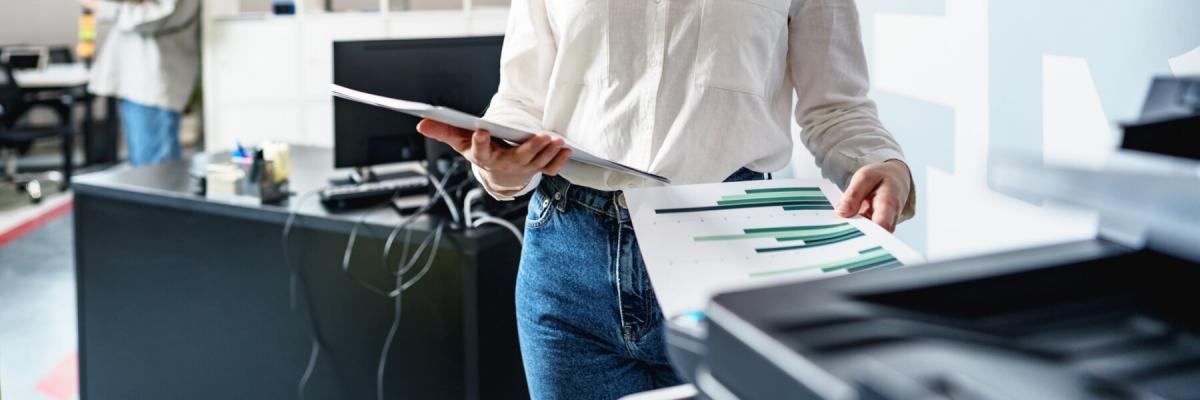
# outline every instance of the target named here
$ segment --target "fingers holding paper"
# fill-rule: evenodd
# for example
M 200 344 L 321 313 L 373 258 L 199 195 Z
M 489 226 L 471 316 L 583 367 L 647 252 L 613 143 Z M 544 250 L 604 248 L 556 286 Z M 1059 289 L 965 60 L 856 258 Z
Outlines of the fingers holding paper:
M 427 137 L 446 143 L 470 161 L 484 170 L 493 184 L 502 187 L 523 187 L 538 173 L 556 175 L 566 163 L 570 156 L 571 150 L 565 147 L 565 140 L 545 133 L 537 134 L 515 148 L 493 141 L 491 135 L 485 130 L 470 131 L 445 124 L 434 120 L 424 119 L 417 126 L 418 131 Z
M 890 232 L 894 232 L 896 225 L 909 197 L 911 189 L 911 180 L 907 165 L 897 159 L 864 166 L 855 173 L 836 209 L 839 216 L 848 218 L 859 214 L 871 220 Z

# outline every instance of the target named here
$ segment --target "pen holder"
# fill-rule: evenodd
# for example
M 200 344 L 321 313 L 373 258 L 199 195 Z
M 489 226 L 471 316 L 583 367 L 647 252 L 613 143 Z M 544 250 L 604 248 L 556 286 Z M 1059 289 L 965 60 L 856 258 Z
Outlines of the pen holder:
M 237 189 L 239 195 L 254 197 L 259 199 L 261 204 L 275 204 L 287 198 L 288 192 L 288 180 L 286 175 L 281 175 L 275 161 L 241 157 L 234 157 L 231 161 L 243 174 Z

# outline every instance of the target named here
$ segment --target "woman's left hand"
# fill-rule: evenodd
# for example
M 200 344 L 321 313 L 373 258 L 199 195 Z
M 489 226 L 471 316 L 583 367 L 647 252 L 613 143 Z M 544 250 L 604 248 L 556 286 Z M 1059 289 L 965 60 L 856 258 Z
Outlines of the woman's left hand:
M 909 167 L 901 160 L 889 160 L 880 163 L 870 164 L 859 169 L 853 176 L 841 202 L 836 207 L 837 215 L 848 218 L 858 214 L 870 219 L 890 232 L 894 232 L 900 216 L 905 207 L 912 188 Z

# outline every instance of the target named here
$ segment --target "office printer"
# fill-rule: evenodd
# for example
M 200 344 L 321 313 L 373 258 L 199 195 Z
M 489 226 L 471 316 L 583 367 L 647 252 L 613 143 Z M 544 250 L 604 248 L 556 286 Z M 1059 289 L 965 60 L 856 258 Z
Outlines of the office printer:
M 1200 163 L 1172 156 L 1150 156 L 1143 145 L 1132 161 L 1097 170 L 1012 161 L 991 167 L 991 185 L 997 190 L 1033 201 L 1061 201 L 1095 209 L 1101 216 L 1101 229 L 1096 239 L 892 270 L 719 294 L 712 299 L 705 320 L 682 318 L 669 321 L 667 339 L 672 362 L 697 388 L 702 399 L 1200 399 Z M 1200 135 L 1200 131 L 1173 130 L 1171 135 Z M 1155 118 L 1135 125 L 1160 124 L 1171 119 Z M 1177 115 L 1171 118 L 1185 120 L 1195 115 Z

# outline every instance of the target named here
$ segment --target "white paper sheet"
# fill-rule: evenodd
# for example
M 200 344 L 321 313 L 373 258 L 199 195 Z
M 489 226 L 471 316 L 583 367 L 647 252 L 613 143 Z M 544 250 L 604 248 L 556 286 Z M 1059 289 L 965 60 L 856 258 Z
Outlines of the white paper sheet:
M 669 318 L 704 309 L 712 295 L 721 291 L 782 282 L 812 280 L 866 271 L 887 269 L 923 262 L 919 254 L 874 223 L 862 217 L 847 219 L 836 216 L 832 208 L 843 195 L 832 183 L 822 180 L 768 180 L 762 181 L 630 189 L 625 192 L 632 220 L 648 272 L 664 315 Z
M 421 103 L 385 97 L 350 89 L 334 84 L 331 91 L 336 97 L 389 109 L 415 116 L 439 121 L 459 128 L 471 130 L 480 129 L 488 130 L 494 137 L 516 144 L 522 143 L 535 134 L 532 133 L 491 122 L 457 110 Z M 665 183 L 671 183 L 668 178 L 640 170 L 595 155 L 566 140 L 566 147 L 572 150 L 571 160 L 595 166 L 642 177 Z

